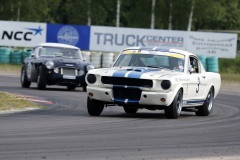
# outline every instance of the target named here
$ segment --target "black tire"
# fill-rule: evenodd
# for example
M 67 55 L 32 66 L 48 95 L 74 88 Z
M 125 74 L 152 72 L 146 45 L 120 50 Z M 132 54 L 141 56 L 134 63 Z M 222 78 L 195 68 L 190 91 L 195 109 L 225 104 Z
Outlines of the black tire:
M 88 87 L 85 85 L 81 86 L 83 87 L 83 91 L 86 92 L 88 90 L 86 88 Z
M 172 119 L 176 119 L 180 116 L 182 108 L 183 102 L 183 94 L 181 88 L 177 93 L 171 105 L 165 108 L 165 114 L 166 118 Z
M 66 87 L 68 88 L 66 89 L 70 90 L 74 90 L 76 87 L 76 85 L 70 85 Z
M 94 116 L 99 116 L 102 112 L 104 107 L 104 103 L 103 102 L 91 99 L 88 97 L 87 103 L 87 107 L 89 115 Z
M 214 97 L 214 92 L 212 86 L 211 89 L 210 89 L 206 98 L 204 102 L 203 106 L 201 106 L 197 108 L 198 110 L 199 111 L 195 112 L 197 116 L 208 116 L 211 112 L 213 107 Z
M 37 80 L 37 88 L 40 90 L 44 90 L 46 87 L 46 78 L 43 66 L 40 66 L 39 68 Z
M 27 77 L 27 73 L 25 68 L 23 65 L 21 72 L 21 86 L 24 88 L 30 88 L 28 87 L 32 84 L 31 83 L 28 79 Z
M 138 109 L 138 108 L 131 107 L 125 106 L 123 106 L 123 108 L 126 113 L 133 114 L 137 113 Z

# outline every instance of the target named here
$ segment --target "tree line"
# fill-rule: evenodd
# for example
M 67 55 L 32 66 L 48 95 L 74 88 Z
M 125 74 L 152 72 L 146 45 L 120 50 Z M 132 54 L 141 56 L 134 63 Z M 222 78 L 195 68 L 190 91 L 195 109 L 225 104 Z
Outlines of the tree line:
M 19 21 L 53 23 L 64 24 L 87 25 L 116 26 L 117 22 L 117 9 L 119 9 L 119 26 L 122 27 L 147 28 L 181 30 L 187 30 L 189 27 L 189 23 L 192 31 L 199 30 L 240 30 L 240 0 L 0 0 L 0 20 Z

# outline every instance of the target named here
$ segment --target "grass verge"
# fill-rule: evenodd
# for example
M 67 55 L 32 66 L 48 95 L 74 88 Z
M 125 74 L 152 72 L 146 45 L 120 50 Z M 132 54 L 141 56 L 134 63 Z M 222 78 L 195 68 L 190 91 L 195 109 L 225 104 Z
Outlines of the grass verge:
M 221 77 L 222 83 L 227 83 L 240 84 L 240 74 L 225 73 L 221 73 Z
M 5 92 L 0 92 L 0 111 L 9 110 L 23 110 L 29 108 L 45 108 L 45 106 L 40 106 L 29 101 L 24 99 L 21 99 L 21 97 L 17 95 L 11 93 Z
M 21 72 L 21 67 L 22 65 L 7 64 L 0 64 L 0 71 L 1 73 L 5 73 L 8 74 L 6 73 L 15 74 L 20 74 Z

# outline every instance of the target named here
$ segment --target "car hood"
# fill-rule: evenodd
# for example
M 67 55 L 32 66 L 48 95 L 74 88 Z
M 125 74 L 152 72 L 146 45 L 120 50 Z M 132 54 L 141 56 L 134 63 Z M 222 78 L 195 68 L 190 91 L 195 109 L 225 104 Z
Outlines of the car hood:
M 143 67 L 122 67 L 124 68 L 116 67 L 111 67 L 113 68 L 109 68 L 97 69 L 89 71 L 89 74 L 94 74 L 102 76 L 119 77 L 131 78 L 142 79 L 169 79 L 174 76 L 178 76 L 184 74 L 180 72 L 171 71 L 171 70 L 155 68 Z

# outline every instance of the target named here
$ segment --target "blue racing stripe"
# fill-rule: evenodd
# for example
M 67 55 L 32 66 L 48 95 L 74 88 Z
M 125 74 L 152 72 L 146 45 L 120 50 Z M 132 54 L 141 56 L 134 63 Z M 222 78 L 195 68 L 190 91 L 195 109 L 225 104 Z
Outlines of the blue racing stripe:
M 140 79 L 141 76 L 145 73 L 153 71 L 160 71 L 160 69 L 153 69 L 155 68 L 151 69 L 140 68 L 138 69 L 134 69 L 134 71 L 129 74 L 128 77 L 129 78 L 133 78 Z
M 139 50 L 153 50 L 153 48 L 147 47 L 140 47 Z
M 139 100 L 129 99 L 128 98 L 127 103 L 125 103 L 125 100 L 127 99 L 115 98 L 114 99 L 115 104 L 116 103 L 127 104 L 139 104 Z
M 139 100 L 129 99 L 128 98 L 127 104 L 139 104 Z
M 187 104 L 198 103 L 204 103 L 205 100 L 190 100 L 185 102 L 187 102 Z
M 125 103 L 125 99 L 118 98 L 114 98 L 114 102 L 117 103 Z
M 167 52 L 169 52 L 169 49 L 164 49 L 157 48 L 154 50 L 158 51 Z
M 115 72 L 114 72 L 112 76 L 115 77 L 125 77 L 125 74 L 129 71 L 125 70 L 119 70 Z

